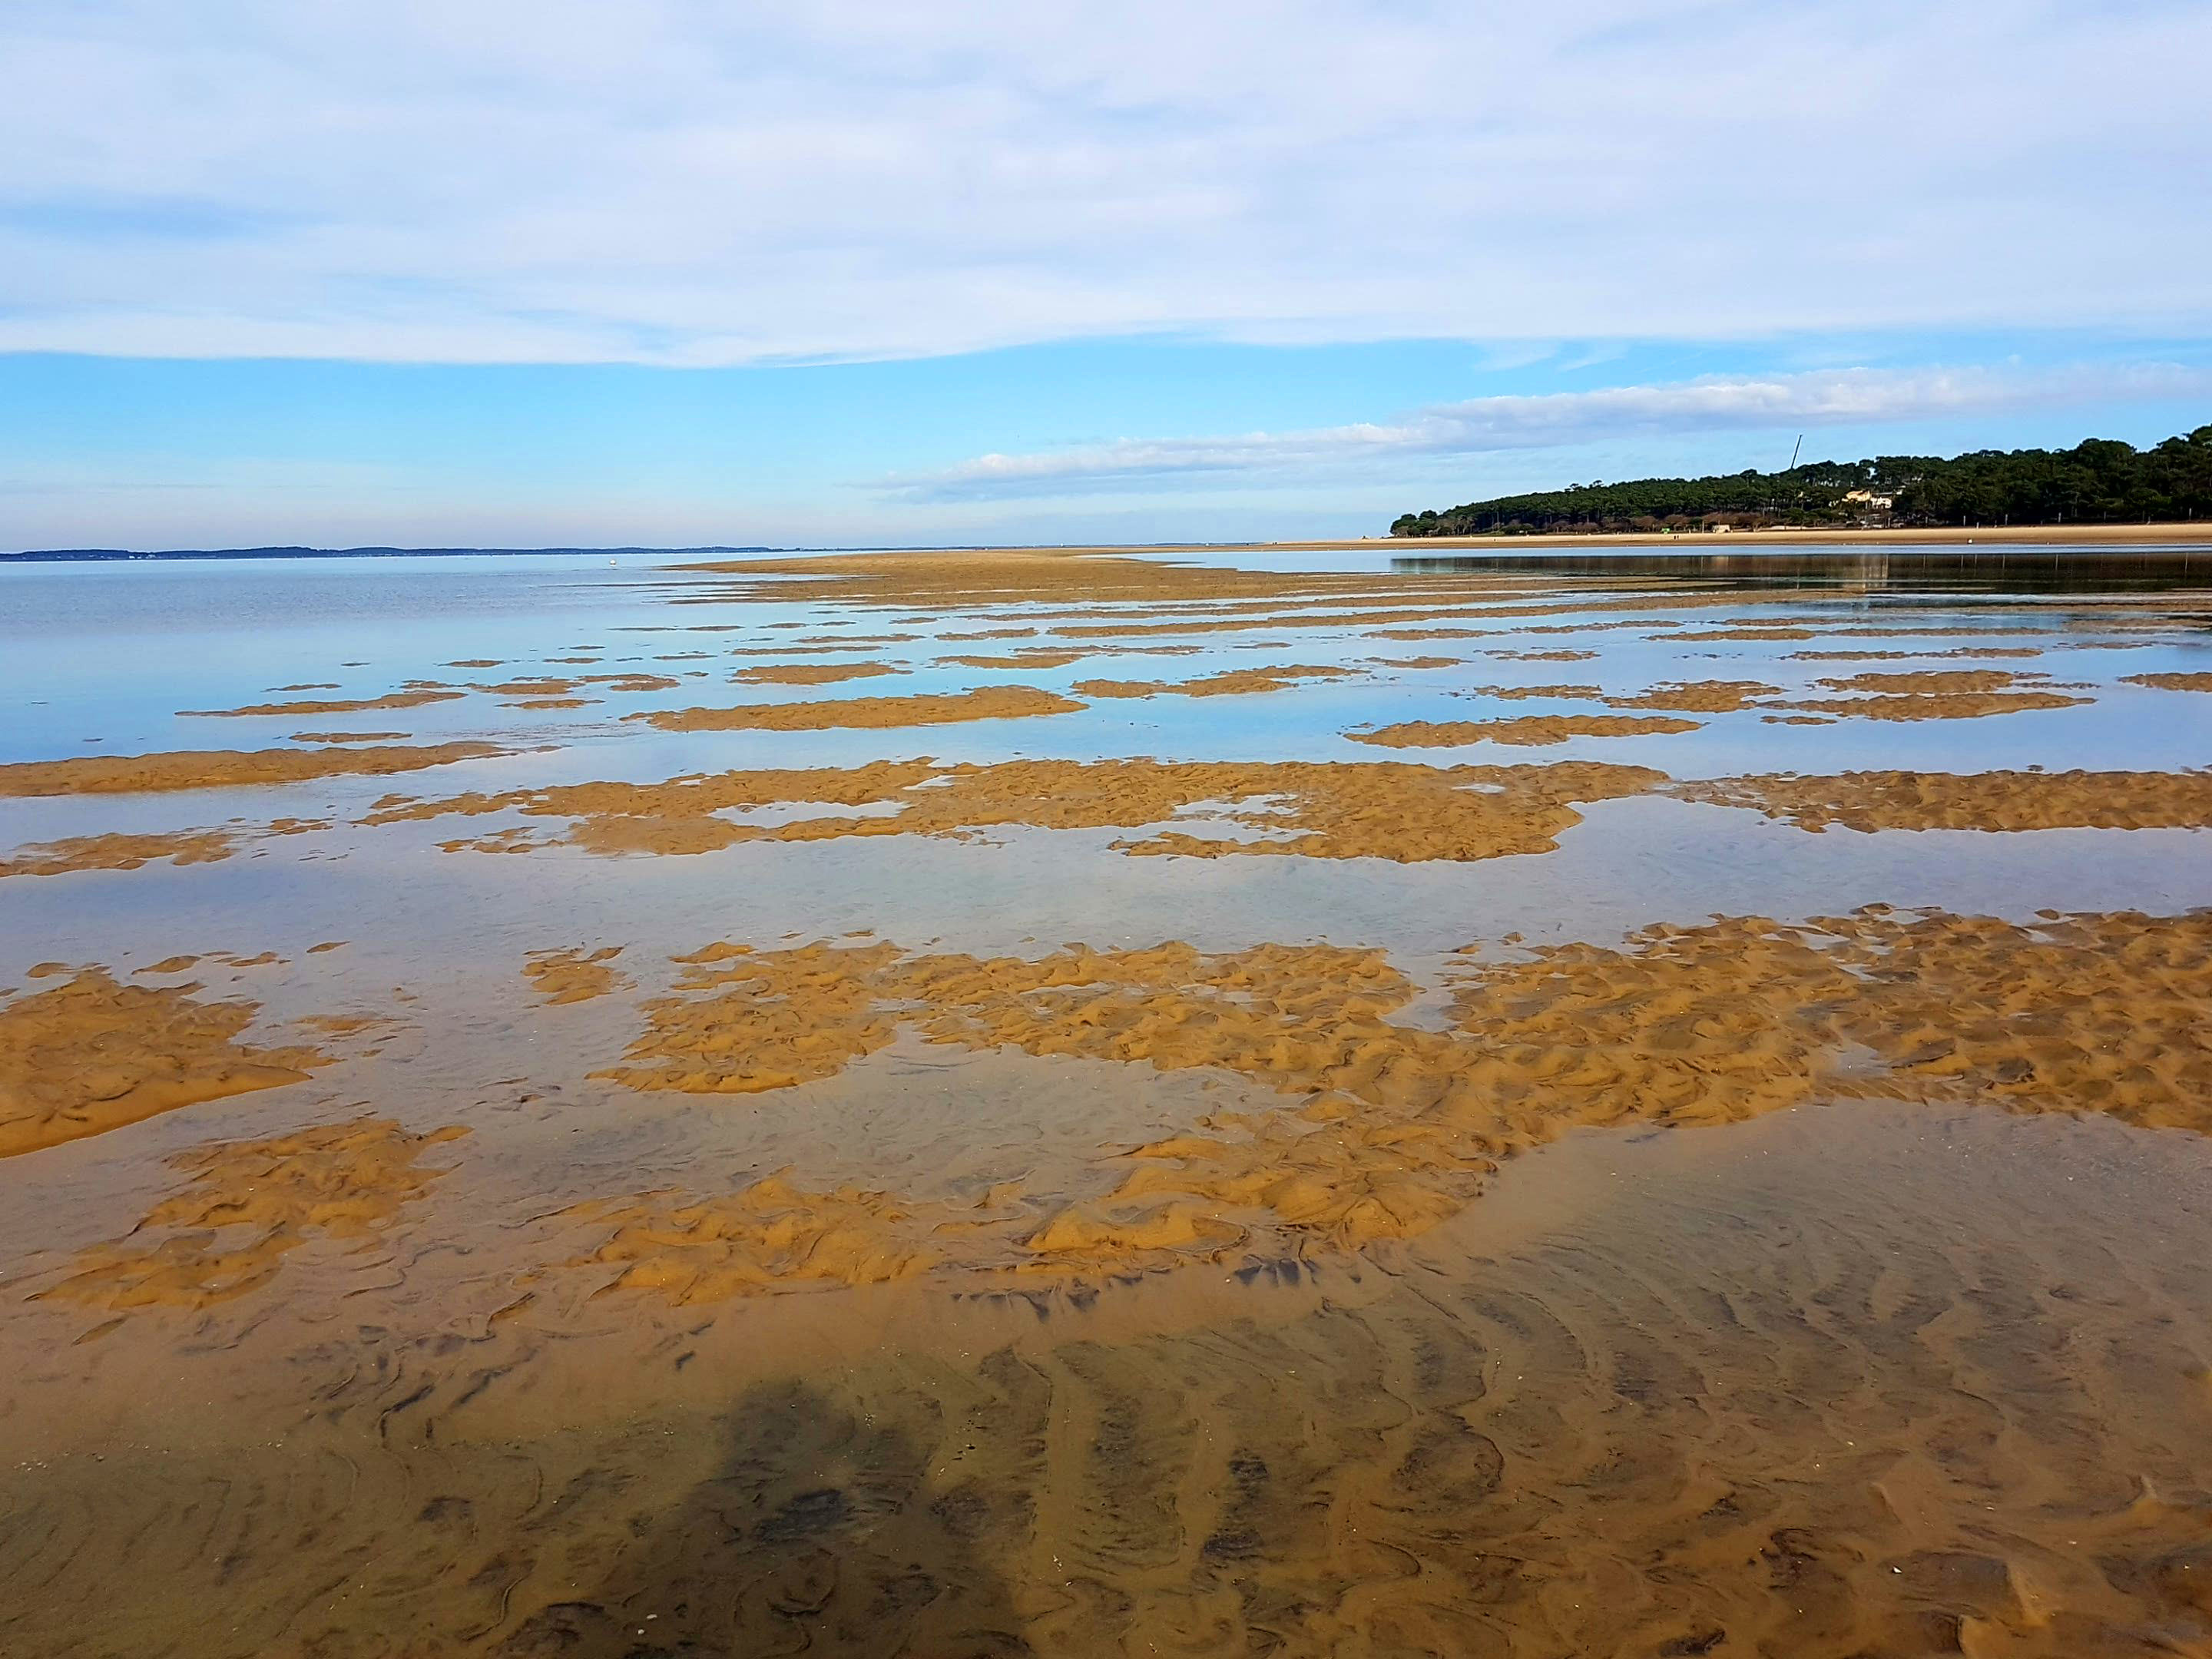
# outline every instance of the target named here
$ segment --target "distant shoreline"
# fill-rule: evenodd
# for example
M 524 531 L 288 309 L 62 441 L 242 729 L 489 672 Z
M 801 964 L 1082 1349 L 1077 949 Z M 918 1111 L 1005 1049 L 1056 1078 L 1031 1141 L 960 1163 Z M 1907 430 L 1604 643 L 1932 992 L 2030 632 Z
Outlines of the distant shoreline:
M 15 563 L 168 562 L 208 560 L 325 560 L 368 558 L 560 556 L 683 555 L 758 554 L 781 550 L 771 547 L 746 545 L 680 548 L 632 546 L 504 548 L 473 547 L 399 547 L 374 546 L 329 549 L 295 546 L 187 550 L 58 549 L 23 550 L 0 555 L 0 566 Z
M 1170 542 L 1140 544 L 956 544 L 912 547 L 782 548 L 763 545 L 549 547 L 520 548 L 371 546 L 339 549 L 299 547 L 146 550 L 112 549 L 38 550 L 0 554 L 0 565 L 53 563 L 564 556 L 696 558 L 732 555 L 925 552 L 1169 553 L 1231 550 L 1319 551 L 1349 550 L 1405 550 L 1410 556 L 1436 549 L 1594 548 L 1693 550 L 1702 553 L 1753 552 L 1761 548 L 1836 545 L 2148 546 L 2212 544 L 2212 521 L 2172 523 L 1857 529 L 1766 529 L 1728 532 L 1620 532 L 1490 534 L 1461 537 L 1373 537 L 1288 541 Z

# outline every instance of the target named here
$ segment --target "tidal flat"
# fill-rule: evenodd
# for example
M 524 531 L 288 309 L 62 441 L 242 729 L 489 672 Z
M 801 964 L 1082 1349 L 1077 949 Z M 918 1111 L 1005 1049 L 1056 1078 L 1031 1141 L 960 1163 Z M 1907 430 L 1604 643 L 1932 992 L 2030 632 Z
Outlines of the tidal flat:
M 83 564 L 0 569 L 0 1653 L 95 1656 L 859 1655 L 2177 1656 L 2212 1640 L 2212 556 L 2201 550 L 1860 546 L 1576 556 L 1367 547 Z

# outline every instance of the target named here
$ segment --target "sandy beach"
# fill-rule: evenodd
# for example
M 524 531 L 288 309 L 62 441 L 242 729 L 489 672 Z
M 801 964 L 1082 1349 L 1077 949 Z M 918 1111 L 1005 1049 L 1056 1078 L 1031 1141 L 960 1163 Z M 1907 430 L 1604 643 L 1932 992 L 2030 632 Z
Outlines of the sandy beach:
M 2212 1526 L 2200 1451 L 2212 1429 L 2212 579 L 2182 528 L 2069 532 L 1961 561 L 1963 537 L 1713 538 L 1615 569 L 1435 559 L 1437 543 L 798 555 L 379 572 L 405 629 L 324 616 L 284 571 L 129 575 L 175 588 L 122 682 L 88 668 L 104 621 L 74 570 L 3 570 L 11 720 L 0 754 L 0 1649 L 50 1656 L 830 1653 L 2177 1654 L 2212 1640 Z M 224 583 L 273 583 L 301 619 L 236 650 Z

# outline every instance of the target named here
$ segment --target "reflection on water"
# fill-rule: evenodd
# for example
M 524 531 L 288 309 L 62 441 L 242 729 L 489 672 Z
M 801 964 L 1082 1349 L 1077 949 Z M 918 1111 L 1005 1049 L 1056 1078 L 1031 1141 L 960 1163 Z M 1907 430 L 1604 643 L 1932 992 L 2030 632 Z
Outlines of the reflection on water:
M 1633 551 L 1562 554 L 1539 551 L 1393 557 L 1392 568 L 1410 574 L 1457 573 L 1671 581 L 1782 589 L 1814 588 L 1902 596 L 1919 594 L 2090 595 L 2182 592 L 2212 587 L 2212 552 L 2200 547 L 2059 548 L 1997 544 L 1985 547 L 1797 550 Z
M 88 1659 L 836 1654 L 2167 1655 L 2212 1651 L 2212 1140 L 2207 1140 L 2212 726 L 2204 554 L 2012 548 L 1324 560 L 1213 551 L 1188 565 L 971 556 L 700 573 L 595 560 L 0 571 L 30 605 L 1 620 L 0 1206 L 0 1652 Z M 653 716 L 867 697 L 869 726 L 766 721 Z M 1018 685 L 1060 712 L 902 725 L 972 690 Z M 406 769 L 319 759 L 371 724 Z M 374 714 L 240 713 L 296 701 L 376 705 Z

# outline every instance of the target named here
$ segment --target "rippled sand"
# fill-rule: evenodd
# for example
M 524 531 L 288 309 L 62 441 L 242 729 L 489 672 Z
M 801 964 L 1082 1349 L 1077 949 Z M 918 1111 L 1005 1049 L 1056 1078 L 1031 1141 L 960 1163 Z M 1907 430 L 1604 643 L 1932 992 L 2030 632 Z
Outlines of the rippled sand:
M 811 731 L 845 727 L 866 729 L 933 726 L 976 720 L 1017 718 L 1079 710 L 1083 704 L 1030 686 L 988 687 L 954 695 L 918 694 L 912 696 L 840 699 L 833 702 L 770 704 L 725 708 L 699 708 L 653 712 L 634 716 L 664 730 L 680 732 L 754 730 Z
M 855 1654 L 2170 1655 L 2212 1648 L 2212 859 L 2203 590 L 2189 564 L 2105 593 L 2068 577 L 2028 601 L 1913 586 L 1910 560 L 1826 560 L 1778 582 L 1750 556 L 1593 566 L 1073 551 L 774 558 L 690 568 L 556 569 L 512 612 L 392 588 L 410 627 L 271 629 L 251 667 L 190 631 L 139 639 L 145 696 L 26 684 L 0 752 L 1 877 L 0 935 L 0 1652 L 64 1656 Z M 300 731 L 270 748 L 197 749 L 196 726 L 375 709 L 397 732 Z M 1492 743 L 1547 750 L 1496 765 L 1373 752 Z M 1467 641 L 1392 658 L 1377 640 Z

